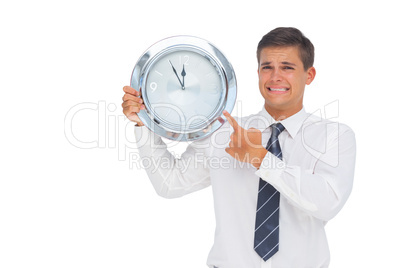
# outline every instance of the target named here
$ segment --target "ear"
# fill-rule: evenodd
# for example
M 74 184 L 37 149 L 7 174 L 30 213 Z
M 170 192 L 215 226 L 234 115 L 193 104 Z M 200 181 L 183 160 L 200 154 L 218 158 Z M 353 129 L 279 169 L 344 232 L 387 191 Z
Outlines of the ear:
M 316 71 L 314 67 L 310 67 L 307 71 L 307 77 L 306 84 L 308 85 L 314 80 L 316 73 Z

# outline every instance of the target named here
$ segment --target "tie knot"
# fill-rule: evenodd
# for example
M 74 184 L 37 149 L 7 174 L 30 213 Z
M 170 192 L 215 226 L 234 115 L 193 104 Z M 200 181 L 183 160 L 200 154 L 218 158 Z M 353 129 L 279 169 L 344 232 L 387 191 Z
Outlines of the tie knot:
M 272 136 L 276 138 L 280 135 L 279 134 L 286 128 L 280 123 L 275 123 L 277 124 L 273 124 L 271 125 L 272 131 Z

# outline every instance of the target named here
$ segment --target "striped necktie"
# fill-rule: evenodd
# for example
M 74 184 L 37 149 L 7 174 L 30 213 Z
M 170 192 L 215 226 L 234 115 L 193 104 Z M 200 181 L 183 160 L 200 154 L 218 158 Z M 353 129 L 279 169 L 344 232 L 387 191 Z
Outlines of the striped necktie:
M 279 206 L 280 194 L 273 186 L 260 178 L 259 183 L 259 188 L 257 206 L 255 229 L 254 248 L 258 255 L 266 261 L 276 253 L 279 249 Z M 271 125 L 272 133 L 267 145 L 266 149 L 278 158 L 282 160 L 282 154 L 278 138 L 279 134 L 286 128 L 280 123 Z

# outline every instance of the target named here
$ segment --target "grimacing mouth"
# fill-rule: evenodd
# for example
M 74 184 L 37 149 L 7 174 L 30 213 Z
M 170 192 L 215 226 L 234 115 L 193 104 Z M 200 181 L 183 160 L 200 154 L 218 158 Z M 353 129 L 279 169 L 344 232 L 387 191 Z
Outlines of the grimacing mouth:
M 270 91 L 279 92 L 284 92 L 289 90 L 289 88 L 285 87 L 280 87 L 282 88 L 277 87 L 273 88 L 275 87 L 268 87 L 269 92 Z

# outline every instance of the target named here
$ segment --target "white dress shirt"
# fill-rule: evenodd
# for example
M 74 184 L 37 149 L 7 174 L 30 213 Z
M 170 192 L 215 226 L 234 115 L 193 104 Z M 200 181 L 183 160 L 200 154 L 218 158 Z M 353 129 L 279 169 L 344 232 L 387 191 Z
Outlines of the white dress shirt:
M 303 110 L 280 122 L 285 126 L 285 130 L 278 136 L 283 156 L 283 161 L 268 152 L 259 170 L 250 164 L 237 161 L 225 152 L 233 130 L 227 122 L 210 137 L 191 143 L 179 159 L 175 157 L 167 150 L 162 139 L 143 127 L 136 127 L 135 132 L 141 158 L 148 161 L 147 173 L 157 193 L 166 198 L 178 197 L 212 185 L 216 222 L 215 240 L 207 261 L 208 267 L 229 268 L 308 268 L 328 267 L 330 258 L 328 245 L 324 228 L 327 221 L 334 217 L 345 203 L 352 189 L 355 161 L 355 139 L 353 131 L 347 126 L 336 122 L 332 122 L 307 113 Z M 279 251 L 265 263 L 253 249 L 258 186 L 260 177 L 275 187 L 280 193 L 280 222 Z M 262 131 L 262 144 L 266 146 L 271 134 L 270 125 L 276 121 L 263 109 L 257 114 L 237 119 L 240 125 L 246 129 L 253 127 Z

